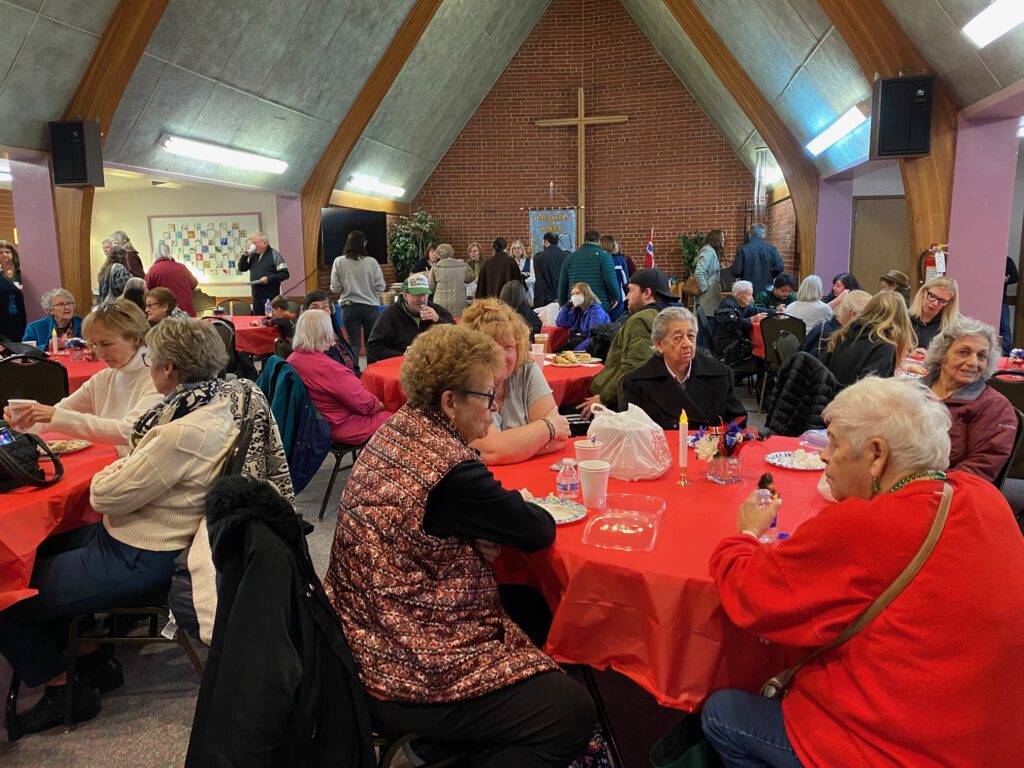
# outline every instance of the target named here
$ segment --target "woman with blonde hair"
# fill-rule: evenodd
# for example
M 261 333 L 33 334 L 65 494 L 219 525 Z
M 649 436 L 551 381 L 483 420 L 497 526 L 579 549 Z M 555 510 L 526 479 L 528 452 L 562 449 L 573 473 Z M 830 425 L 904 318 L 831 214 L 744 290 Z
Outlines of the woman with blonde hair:
M 918 348 L 914 351 L 919 354 L 924 354 L 932 341 L 940 332 L 959 317 L 958 288 L 956 280 L 947 276 L 938 276 L 923 284 L 916 294 L 910 306 L 911 322 L 916 335 Z
M 817 324 L 809 331 L 801 346 L 801 351 L 807 352 L 820 359 L 825 350 L 825 344 L 831 335 L 857 318 L 872 298 L 871 294 L 862 290 L 845 290 L 832 317 Z
M 529 304 L 533 304 L 534 288 L 536 281 L 534 273 L 531 254 L 527 253 L 522 242 L 518 239 L 513 241 L 508 252 L 515 261 L 520 270 L 521 276 L 527 291 Z
M 589 347 L 591 329 L 596 325 L 612 322 L 609 316 L 603 308 L 599 300 L 587 283 L 579 282 L 572 286 L 570 300 L 560 310 L 556 319 L 556 326 L 569 329 L 569 337 L 563 349 L 572 349 L 578 351 L 586 351 Z
M 510 307 L 498 299 L 477 299 L 463 314 L 462 327 L 483 332 L 497 343 L 503 352 L 504 368 L 496 378 L 495 401 L 496 409 L 492 415 L 492 424 L 485 434 L 470 444 L 479 451 L 486 464 L 518 463 L 538 454 L 560 450 L 569 436 L 568 420 L 558 412 L 557 405 L 542 372 L 533 362 L 529 352 L 529 332 L 523 319 Z
M 821 359 L 836 377 L 841 386 L 845 387 L 866 376 L 873 375 L 885 378 L 893 376 L 898 365 L 914 347 L 916 341 L 905 302 L 899 294 L 891 291 L 883 291 L 872 298 L 857 319 L 832 334 Z

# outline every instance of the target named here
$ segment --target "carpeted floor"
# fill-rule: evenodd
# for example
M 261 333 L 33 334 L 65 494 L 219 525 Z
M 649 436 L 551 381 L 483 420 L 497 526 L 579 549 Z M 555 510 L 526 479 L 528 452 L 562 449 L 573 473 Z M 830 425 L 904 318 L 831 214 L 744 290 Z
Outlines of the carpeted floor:
M 14 744 L 7 743 L 5 735 L 0 734 L 0 764 L 6 768 L 34 768 L 45 765 L 84 768 L 109 768 L 113 766 L 143 766 L 151 768 L 183 764 L 199 681 L 187 658 L 174 645 L 119 649 L 118 655 L 124 666 L 126 685 L 103 697 L 103 712 L 95 719 L 66 734 L 59 727 L 43 734 L 26 736 Z M 647 767 L 649 748 L 682 714 L 658 706 L 648 694 L 615 672 L 600 672 L 595 677 L 627 768 Z M 337 501 L 347 473 L 340 475 L 324 523 L 315 521 L 330 473 L 331 462 L 327 462 L 296 502 L 297 510 L 316 526 L 307 541 L 320 574 L 326 569 L 334 529 Z M 1014 510 L 1024 506 L 1024 481 L 1008 481 L 1004 490 Z M 0 693 L 7 693 L 11 668 L 0 658 Z M 740 390 L 755 426 L 763 422 L 745 388 Z M 21 690 L 21 709 L 29 707 L 41 691 Z

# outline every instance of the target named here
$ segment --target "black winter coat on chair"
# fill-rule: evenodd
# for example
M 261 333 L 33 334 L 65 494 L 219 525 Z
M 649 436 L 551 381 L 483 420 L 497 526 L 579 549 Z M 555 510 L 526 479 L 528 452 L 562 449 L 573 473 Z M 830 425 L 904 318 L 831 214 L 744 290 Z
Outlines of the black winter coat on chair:
M 368 768 L 375 765 L 370 720 L 356 666 L 338 620 L 315 573 L 297 517 L 289 504 L 267 483 L 246 477 L 230 477 L 217 480 L 207 497 L 207 516 L 213 560 L 220 575 L 218 604 L 212 642 L 199 693 L 186 762 L 188 768 L 240 766 Z
M 842 387 L 829 369 L 811 354 L 802 351 L 794 354 L 778 373 L 766 424 L 767 429 L 777 434 L 787 436 L 798 436 L 809 429 L 824 429 L 822 413 Z

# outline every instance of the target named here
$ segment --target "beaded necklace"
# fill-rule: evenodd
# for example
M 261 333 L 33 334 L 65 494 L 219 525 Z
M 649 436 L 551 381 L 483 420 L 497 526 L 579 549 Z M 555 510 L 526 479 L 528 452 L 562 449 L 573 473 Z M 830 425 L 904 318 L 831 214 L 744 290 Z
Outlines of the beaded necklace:
M 909 475 L 898 482 L 890 489 L 889 493 L 893 493 L 901 489 L 913 481 L 925 479 L 932 479 L 945 481 L 947 479 L 945 473 L 941 471 L 931 470 L 926 470 Z

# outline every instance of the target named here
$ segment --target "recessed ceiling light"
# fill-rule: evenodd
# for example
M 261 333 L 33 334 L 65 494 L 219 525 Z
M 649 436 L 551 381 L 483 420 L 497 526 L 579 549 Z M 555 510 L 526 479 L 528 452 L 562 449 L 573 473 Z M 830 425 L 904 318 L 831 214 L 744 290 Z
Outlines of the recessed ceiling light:
M 350 177 L 349 186 L 359 189 L 391 197 L 402 197 L 406 192 L 405 188 L 381 182 L 378 178 L 369 176 L 362 174 L 355 174 Z
M 854 106 L 829 126 L 805 146 L 813 156 L 817 156 L 868 120 L 858 107 Z
M 285 161 L 245 151 L 219 145 L 171 135 L 166 133 L 161 135 L 159 143 L 165 150 L 173 154 L 218 164 L 277 174 L 281 174 L 289 167 Z
M 1020 0 L 995 0 L 966 24 L 962 29 L 963 33 L 979 48 L 983 48 L 1024 22 L 1024 2 Z

